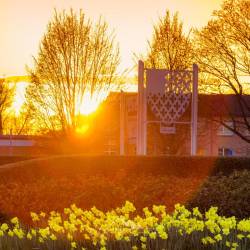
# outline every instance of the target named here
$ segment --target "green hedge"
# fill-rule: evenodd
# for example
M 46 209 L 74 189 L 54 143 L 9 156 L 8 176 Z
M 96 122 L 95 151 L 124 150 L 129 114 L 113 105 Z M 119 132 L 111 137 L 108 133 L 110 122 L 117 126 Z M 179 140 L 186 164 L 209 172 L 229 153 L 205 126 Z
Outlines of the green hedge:
M 126 190 L 136 192 L 137 196 L 144 197 L 146 201 L 161 199 L 162 195 L 161 192 L 171 193 L 166 200 L 179 195 L 181 197 L 187 195 L 187 191 L 195 192 L 208 177 L 208 184 L 203 185 L 194 198 L 193 204 L 205 209 L 212 205 L 221 206 L 220 200 L 225 205 L 225 209 L 220 211 L 228 211 L 232 214 L 230 209 L 234 207 L 233 201 L 238 197 L 237 203 L 235 207 L 241 204 L 245 204 L 245 196 L 249 197 L 250 192 L 249 188 L 240 189 L 246 182 L 250 186 L 249 182 L 244 180 L 245 177 L 239 178 L 232 175 L 236 169 L 239 174 L 250 171 L 250 158 L 242 158 L 194 157 L 182 156 L 184 157 L 144 157 L 126 156 L 122 157 L 118 156 L 95 156 L 70 155 L 66 156 L 57 156 L 27 160 L 23 157 L 5 158 L 5 161 L 21 161 L 11 164 L 0 166 L 0 183 L 20 182 L 26 184 L 34 184 L 34 179 L 38 182 L 49 181 L 53 184 L 57 178 L 59 180 L 63 179 L 72 180 L 72 187 L 76 186 L 75 181 L 79 175 L 84 180 L 88 180 L 89 177 L 93 178 L 93 182 L 90 187 L 86 187 L 86 201 L 88 194 L 92 192 L 99 195 L 98 199 L 103 196 L 99 193 L 107 186 L 105 195 L 114 192 L 120 192 L 121 186 Z M 177 179 L 180 184 L 188 182 L 187 190 L 178 184 L 172 187 L 167 186 L 164 182 L 167 178 L 169 183 L 173 180 Z M 112 189 L 105 182 L 115 178 L 118 180 L 117 188 Z M 141 177 L 145 180 L 149 182 L 146 186 L 146 192 L 138 183 Z M 242 194 L 236 194 L 241 189 Z M 99 183 L 101 178 L 104 183 Z M 193 187 L 194 182 L 198 185 Z M 71 189 L 69 194 L 72 195 Z M 123 181 L 124 185 L 120 185 Z M 100 191 L 95 191 L 99 188 Z M 218 198 L 217 200 L 212 200 Z
M 72 155 L 68 156 L 56 156 L 40 158 L 30 160 L 26 157 L 0 157 L 0 165 L 8 163 L 17 162 L 11 165 L 16 168 L 13 172 L 20 172 L 33 175 L 45 173 L 53 173 L 58 174 L 59 170 L 61 174 L 71 175 L 75 173 L 98 174 L 109 175 L 122 169 L 130 174 L 147 173 L 158 175 L 173 175 L 181 177 L 192 176 L 216 175 L 220 173 L 227 175 L 231 174 L 234 170 L 250 169 L 250 158 L 230 157 L 231 158 L 208 157 L 191 157 L 187 156 L 179 157 L 147 157 L 125 156 L 124 157 L 118 156 L 93 156 Z
M 142 174 L 166 175 L 182 177 L 201 176 L 206 176 L 211 172 L 211 168 L 213 168 L 215 162 L 215 158 L 211 157 L 144 157 L 125 156 L 127 157 L 113 156 L 94 156 L 73 155 L 69 156 L 56 156 L 19 162 L 9 165 L 7 169 L 3 169 L 5 166 L 0 167 L 0 172 L 4 171 L 6 173 L 1 177 L 9 175 L 18 179 L 25 177 L 25 180 L 30 179 L 49 176 L 72 176 L 80 174 L 93 175 L 111 176 L 115 174 L 119 171 L 124 171 L 128 176 Z
M 211 174 L 214 175 L 218 175 L 216 174 L 222 173 L 225 175 L 229 175 L 235 171 L 236 170 L 240 171 L 243 170 L 250 170 L 250 157 L 219 157 L 216 159 L 215 166 Z
M 212 206 L 216 206 L 219 210 L 219 214 L 226 216 L 235 216 L 242 219 L 250 217 L 250 170 L 244 170 L 240 171 L 238 170 L 233 172 L 228 176 L 221 174 L 214 176 L 209 177 L 205 182 L 200 189 L 189 202 L 188 207 L 190 209 L 194 207 L 199 207 L 201 211 L 205 212 Z
M 0 165 L 9 164 L 9 163 L 13 163 L 21 161 L 29 160 L 33 158 L 34 157 L 20 156 L 0 156 Z

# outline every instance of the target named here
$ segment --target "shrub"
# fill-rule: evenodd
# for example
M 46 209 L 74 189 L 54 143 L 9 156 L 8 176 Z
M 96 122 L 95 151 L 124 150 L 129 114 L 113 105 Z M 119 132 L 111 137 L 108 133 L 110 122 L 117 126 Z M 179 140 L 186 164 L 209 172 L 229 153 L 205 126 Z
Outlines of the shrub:
M 8 178 L 0 183 L 0 197 L 3 197 L 0 201 L 0 211 L 12 216 L 17 216 L 24 221 L 28 223 L 29 214 L 29 210 L 36 212 L 43 211 L 48 212 L 51 210 L 56 210 L 61 211 L 72 203 L 86 209 L 96 206 L 105 211 L 121 205 L 126 200 L 130 200 L 135 204 L 138 209 L 155 204 L 163 204 L 167 206 L 168 211 L 172 211 L 176 203 L 185 203 L 202 183 L 203 179 L 191 177 L 179 178 L 175 176 L 144 174 L 138 173 L 133 175 L 129 175 L 125 172 L 118 172 L 111 177 L 100 175 L 90 175 L 88 176 L 80 174 L 68 177 L 38 177 L 31 180 L 21 181 L 16 178 Z
M 4 214 L 0 212 L 0 223 L 2 223 L 8 220 L 8 216 L 7 216 Z
M 236 170 L 240 171 L 245 170 L 250 170 L 250 157 L 218 157 L 215 162 L 215 166 L 213 169 L 211 174 L 214 175 L 218 175 L 216 174 L 222 173 L 225 175 L 229 175 L 235 171 Z
M 19 180 L 21 175 L 22 176 L 33 179 L 41 175 L 54 175 L 59 176 L 59 171 L 62 176 L 82 173 L 89 174 L 96 174 L 111 175 L 121 169 L 123 169 L 131 173 L 137 173 L 142 172 L 146 174 L 150 173 L 158 175 L 173 175 L 181 177 L 194 176 L 198 177 L 202 176 L 215 175 L 221 172 L 226 175 L 230 174 L 235 170 L 250 170 L 250 157 L 246 158 L 240 157 L 204 157 L 176 156 L 158 157 L 148 156 L 144 157 L 132 156 L 95 156 L 73 155 L 66 155 L 62 156 L 55 156 L 39 158 L 26 161 L 29 158 L 21 157 L 0 157 L 0 165 L 13 162 L 18 162 L 11 165 L 11 169 L 9 169 L 9 175 L 16 175 Z M 8 174 L 7 168 L 4 175 Z
M 198 192 L 189 203 L 188 207 L 194 207 L 198 206 L 202 211 L 206 211 L 212 206 L 217 206 L 219 209 L 219 213 L 228 216 L 235 216 L 238 218 L 250 217 L 250 171 L 246 170 L 241 171 L 235 171 L 231 174 L 227 176 L 222 174 L 217 174 L 219 175 L 209 177 L 202 186 Z
M 33 158 L 34 157 L 24 156 L 0 156 L 0 165 L 8 164 L 17 162 L 29 160 Z
M 123 157 L 117 156 L 94 156 L 70 155 L 68 156 L 55 156 L 29 160 L 6 165 L 0 166 L 0 211 L 5 214 L 14 216 L 15 214 L 26 222 L 28 213 L 27 206 L 34 211 L 44 210 L 47 211 L 55 209 L 60 210 L 72 203 L 75 203 L 83 208 L 88 209 L 95 205 L 104 210 L 110 209 L 121 205 L 124 200 L 131 200 L 139 208 L 156 204 L 164 204 L 171 211 L 175 203 L 185 204 L 190 198 L 210 175 L 217 175 L 220 170 L 227 176 L 235 169 L 250 169 L 250 158 L 188 157 L 190 156 L 176 157 L 147 157 L 127 156 Z M 211 199 L 214 195 L 219 197 L 214 189 L 215 194 L 211 194 Z M 224 186 L 219 188 L 224 191 Z M 216 200 L 215 205 L 220 204 Z

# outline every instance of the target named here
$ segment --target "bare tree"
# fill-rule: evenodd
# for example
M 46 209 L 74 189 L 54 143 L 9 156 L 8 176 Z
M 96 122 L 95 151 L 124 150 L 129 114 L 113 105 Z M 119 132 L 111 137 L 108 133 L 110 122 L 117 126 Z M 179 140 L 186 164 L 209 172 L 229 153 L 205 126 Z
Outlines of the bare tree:
M 164 17 L 159 17 L 158 22 L 154 26 L 152 39 L 148 43 L 148 50 L 145 56 L 141 56 L 145 62 L 145 67 L 152 68 L 174 70 L 183 70 L 192 67 L 193 59 L 193 49 L 191 37 L 191 29 L 186 35 L 183 29 L 183 23 L 181 22 L 177 12 L 172 17 L 168 10 L 167 10 Z M 183 147 L 183 143 L 179 143 L 186 139 L 190 135 L 185 131 L 189 131 L 189 127 L 185 126 L 184 127 L 178 126 L 177 133 L 173 135 L 163 135 L 158 132 L 158 125 L 149 125 L 148 129 L 151 134 L 149 138 L 148 137 L 149 152 L 153 154 L 165 153 L 168 154 L 181 154 Z M 165 145 L 168 145 L 166 149 Z
M 178 13 L 175 13 L 171 18 L 170 12 L 166 11 L 165 17 L 160 17 L 157 24 L 154 27 L 153 35 L 152 40 L 148 42 L 149 49 L 145 59 L 147 67 L 160 68 L 165 68 L 171 70 L 182 69 L 186 69 L 192 65 L 193 53 L 191 40 L 190 36 L 190 32 L 186 36 L 183 30 L 183 23 L 179 20 Z
M 115 42 L 114 34 L 108 30 L 108 25 L 101 17 L 98 22 L 94 24 L 87 19 L 81 10 L 78 15 L 72 10 L 69 12 L 64 11 L 60 13 L 55 12 L 53 19 L 48 25 L 47 30 L 41 42 L 38 56 L 34 60 L 34 67 L 30 70 L 31 76 L 31 84 L 27 90 L 27 99 L 33 106 L 37 112 L 37 123 L 51 130 L 60 130 L 66 133 L 76 128 L 77 124 L 76 116 L 80 113 L 79 109 L 81 105 L 86 92 L 95 93 L 108 91 L 109 87 L 114 83 L 117 77 L 116 71 L 120 60 L 118 46 Z
M 8 129 L 14 135 L 19 135 L 23 134 L 28 135 L 38 134 L 40 132 L 38 127 L 35 124 L 35 117 L 36 113 L 34 111 L 31 106 L 27 106 L 25 102 L 20 109 L 19 112 L 10 112 L 8 119 L 6 119 L 5 125 Z
M 231 130 L 241 138 L 247 142 L 250 142 L 249 138 L 246 134 L 246 130 L 250 131 L 250 122 L 249 118 L 250 114 L 250 104 L 245 96 L 249 90 L 250 64 L 250 2 L 246 0 L 226 0 L 219 11 L 214 11 L 213 17 L 204 28 L 199 31 L 196 31 L 196 54 L 196 59 L 203 73 L 209 77 L 213 87 L 217 86 L 217 92 L 234 94 L 240 111 L 240 117 L 235 116 L 228 108 L 228 119 L 232 122 L 233 126 L 228 126 L 223 117 L 219 117 L 218 122 Z M 207 85 L 207 91 L 210 92 L 211 88 Z
M 4 124 L 6 120 L 8 117 L 8 110 L 11 106 L 13 102 L 15 92 L 15 88 L 10 86 L 8 82 L 4 79 L 0 79 L 0 134 L 3 134 L 4 128 Z

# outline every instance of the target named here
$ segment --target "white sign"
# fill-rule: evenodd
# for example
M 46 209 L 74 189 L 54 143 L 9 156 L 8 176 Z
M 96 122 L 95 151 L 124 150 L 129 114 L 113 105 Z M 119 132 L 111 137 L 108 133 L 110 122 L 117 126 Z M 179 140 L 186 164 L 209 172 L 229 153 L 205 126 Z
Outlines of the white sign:
M 161 124 L 160 129 L 160 133 L 165 134 L 175 134 L 176 132 L 176 128 L 174 127 L 170 127 L 162 126 Z
M 33 144 L 35 144 L 33 140 L 28 140 L 12 139 L 5 139 L 1 140 L 0 138 L 0 147 L 4 146 L 11 147 L 9 146 L 18 147 L 30 147 L 35 145 Z

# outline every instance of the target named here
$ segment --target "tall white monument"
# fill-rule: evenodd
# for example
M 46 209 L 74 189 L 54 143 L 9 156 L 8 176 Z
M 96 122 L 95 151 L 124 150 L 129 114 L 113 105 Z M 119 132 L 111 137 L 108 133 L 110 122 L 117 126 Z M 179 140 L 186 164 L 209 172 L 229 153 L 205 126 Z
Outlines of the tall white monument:
M 138 99 L 137 122 L 137 155 L 147 155 L 147 126 L 151 123 L 160 123 L 160 132 L 165 134 L 168 133 L 175 133 L 175 125 L 179 123 L 190 125 L 191 129 L 191 155 L 196 155 L 197 147 L 197 126 L 198 104 L 198 67 L 195 63 L 192 70 L 178 70 L 156 69 L 152 69 L 144 68 L 144 63 L 139 60 L 138 69 Z M 180 119 L 191 103 L 191 115 L 189 121 L 180 121 Z M 147 115 L 148 111 L 149 108 L 157 119 L 155 120 L 149 120 Z

